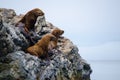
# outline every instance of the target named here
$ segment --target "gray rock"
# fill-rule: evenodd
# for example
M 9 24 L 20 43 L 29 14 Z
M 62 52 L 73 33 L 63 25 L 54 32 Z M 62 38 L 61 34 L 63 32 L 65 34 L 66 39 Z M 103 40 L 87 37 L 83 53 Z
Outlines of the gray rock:
M 3 22 L 9 23 L 14 16 L 16 16 L 16 14 L 14 10 L 12 9 L 10 9 L 0 8 L 0 15 L 3 16 Z
M 22 17 L 17 17 L 17 15 L 15 15 L 14 10 L 12 12 L 6 9 L 0 9 L 0 13 L 2 13 L 2 16 L 0 16 L 0 57 L 0 80 L 90 80 L 90 75 L 92 71 L 90 65 L 80 56 L 78 52 L 78 48 L 68 39 L 64 37 L 63 36 L 59 38 L 58 43 L 58 48 L 53 50 L 49 51 L 49 55 L 50 59 L 49 60 L 45 59 L 41 59 L 36 56 L 30 55 L 30 54 L 25 52 L 24 50 L 29 46 L 30 46 L 30 42 L 26 38 L 20 31 L 19 28 L 18 28 L 14 26 L 16 19 L 18 20 Z M 48 22 L 45 23 L 47 23 L 47 27 L 43 28 L 43 30 L 39 36 L 41 36 L 52 31 L 55 27 L 56 28 L 55 26 Z M 7 14 L 11 20 L 7 22 L 8 16 L 6 19 L 5 16 L 5 10 L 9 12 Z
M 2 16 L 0 14 L 0 30 L 3 26 Z
M 16 28 L 15 30 L 13 25 L 10 25 L 6 23 L 2 23 L 0 31 L 0 38 L 1 36 L 0 40 L 1 44 L 0 42 L 0 52 L 1 54 L 5 54 L 9 53 L 19 50 L 23 49 L 21 50 L 25 50 L 28 46 L 29 45 L 28 42 L 23 35 L 24 34 L 21 34 L 19 30 Z

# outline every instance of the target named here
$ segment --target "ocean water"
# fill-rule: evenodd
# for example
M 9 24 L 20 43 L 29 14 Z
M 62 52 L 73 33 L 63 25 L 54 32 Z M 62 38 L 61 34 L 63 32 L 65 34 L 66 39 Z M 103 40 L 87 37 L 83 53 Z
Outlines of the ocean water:
M 88 61 L 88 64 L 89 62 L 93 71 L 91 75 L 91 80 L 120 80 L 120 61 Z

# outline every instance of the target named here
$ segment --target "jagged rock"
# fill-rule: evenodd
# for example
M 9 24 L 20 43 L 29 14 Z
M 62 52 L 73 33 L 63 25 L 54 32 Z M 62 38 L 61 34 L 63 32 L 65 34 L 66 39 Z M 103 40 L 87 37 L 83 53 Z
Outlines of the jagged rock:
M 78 48 L 68 39 L 62 36 L 58 41 L 58 48 L 56 49 L 51 50 L 49 54 L 50 58 L 50 60 L 45 59 L 45 60 L 29 54 L 30 53 L 25 53 L 24 51 L 30 44 L 28 40 L 19 30 L 20 29 L 14 26 L 14 25 L 16 22 L 16 20 L 21 20 L 19 19 L 23 17 L 15 15 L 14 10 L 10 11 L 12 9 L 0 9 L 0 15 L 2 12 L 2 16 L 0 16 L 0 57 L 0 80 L 90 80 L 91 68 L 89 64 L 80 56 L 78 52 Z M 43 30 L 39 36 L 41 36 L 52 31 L 55 27 L 55 26 L 48 22 L 47 23 L 47 27 L 43 28 Z M 7 14 L 8 16 L 14 15 L 11 17 L 9 18 L 12 20 L 8 21 L 6 20 L 10 19 L 5 17 L 5 11 L 8 11 Z
M 19 20 L 20 22 L 21 17 L 22 19 L 24 15 L 20 14 L 21 15 L 15 16 L 13 17 L 8 24 L 13 25 L 15 25 Z
M 2 16 L 0 14 L 0 29 L 1 29 L 3 25 Z
M 10 25 L 6 23 L 1 23 L 0 28 L 1 26 L 0 31 L 0 38 L 1 36 L 0 40 L 1 44 L 0 42 L 0 53 L 4 55 L 8 53 L 13 52 L 18 50 L 22 50 L 20 49 L 25 50 L 28 46 L 29 45 L 27 40 L 25 38 L 16 27 L 16 29 L 12 28 L 15 26 L 11 25 Z M 2 56 L 1 54 L 0 56 Z
M 16 14 L 14 10 L 12 9 L 10 9 L 0 8 L 0 15 L 3 16 L 3 22 L 9 23 L 14 16 L 16 16 Z

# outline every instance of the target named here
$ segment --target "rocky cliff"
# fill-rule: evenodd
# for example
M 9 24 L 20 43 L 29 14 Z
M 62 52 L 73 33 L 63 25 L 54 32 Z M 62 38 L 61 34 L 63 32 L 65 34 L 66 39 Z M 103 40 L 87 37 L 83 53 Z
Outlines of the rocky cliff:
M 53 53 L 50 57 L 50 60 L 42 59 L 24 52 L 25 49 L 30 45 L 29 42 L 23 34 L 21 34 L 21 33 L 17 27 L 15 27 L 15 23 L 20 20 L 23 16 L 24 15 L 16 15 L 15 11 L 11 9 L 8 9 L 0 8 L 0 80 L 90 80 L 90 75 L 92 71 L 90 65 L 79 55 L 77 46 L 74 45 L 70 40 L 63 36 L 59 39 L 58 46 L 58 48 L 57 49 L 53 49 L 52 52 Z M 55 26 L 48 22 L 46 22 L 47 24 L 45 29 L 43 29 L 43 33 L 51 32 L 50 31 L 55 28 Z M 41 36 L 42 38 L 43 34 L 39 34 L 40 38 Z

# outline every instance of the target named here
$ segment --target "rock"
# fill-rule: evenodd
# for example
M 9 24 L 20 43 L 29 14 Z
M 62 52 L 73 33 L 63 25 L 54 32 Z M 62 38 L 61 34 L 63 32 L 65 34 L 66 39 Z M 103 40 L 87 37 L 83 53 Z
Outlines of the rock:
M 15 16 L 11 19 L 9 23 L 11 25 L 15 25 L 19 20 L 20 22 L 21 17 L 22 19 L 24 15 L 20 14 L 21 15 Z
M 10 9 L 0 8 L 0 15 L 3 16 L 3 22 L 9 23 L 14 16 L 16 16 L 16 14 L 14 10 L 12 9 Z
M 30 43 L 26 37 L 20 32 L 19 28 L 14 26 L 16 22 L 17 21 L 21 19 L 23 15 L 18 17 L 14 11 L 15 10 L 1 8 L 3 9 L 0 9 L 0 14 L 2 14 L 0 17 L 0 58 L 0 80 L 90 80 L 90 75 L 92 71 L 90 65 L 79 55 L 77 46 L 76 46 L 68 39 L 63 36 L 59 38 L 58 43 L 58 48 L 56 49 L 54 49 L 49 52 L 50 60 L 45 59 L 41 59 L 37 57 L 25 52 L 26 48 L 30 46 Z M 55 26 L 48 22 L 45 23 L 47 23 L 47 27 L 44 27 L 41 33 L 37 35 L 39 35 L 41 37 L 45 34 L 50 32 L 55 28 L 56 28 Z M 11 17 L 6 17 L 5 15 L 9 16 Z M 4 13 L 7 11 L 7 14 Z
M 0 29 L 1 29 L 3 25 L 2 16 L 0 14 Z
M 0 40 L 1 44 L 0 42 L 0 53 L 5 55 L 6 54 L 19 50 L 22 50 L 20 49 L 24 50 L 29 46 L 28 42 L 25 38 L 20 32 L 17 28 L 15 30 L 13 25 L 10 25 L 6 23 L 1 23 L 0 36 L 1 37 Z M 0 56 L 2 56 L 1 54 Z

